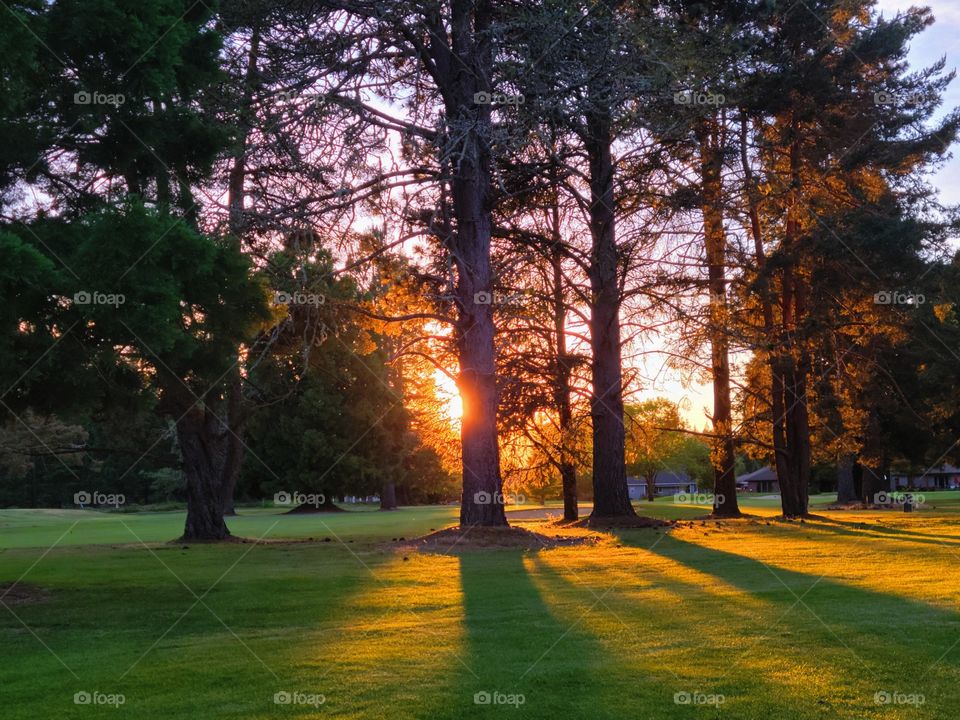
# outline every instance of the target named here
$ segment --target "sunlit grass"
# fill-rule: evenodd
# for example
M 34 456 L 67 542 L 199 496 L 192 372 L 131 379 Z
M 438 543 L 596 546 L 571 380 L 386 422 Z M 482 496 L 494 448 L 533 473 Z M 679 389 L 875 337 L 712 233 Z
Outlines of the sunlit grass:
M 142 718 L 247 717 L 432 718 L 515 717 L 664 718 L 715 717 L 717 709 L 674 704 L 677 692 L 724 696 L 719 715 L 739 718 L 954 718 L 960 672 L 960 587 L 956 571 L 960 550 L 960 503 L 944 492 L 932 508 L 913 513 L 816 511 L 827 520 L 783 524 L 765 500 L 750 510 L 756 519 L 722 523 L 685 523 L 669 531 L 635 530 L 605 535 L 598 544 L 539 551 L 469 550 L 453 555 L 430 554 L 393 543 L 454 522 L 456 507 L 406 508 L 396 513 L 358 512 L 318 516 L 285 516 L 261 509 L 230 520 L 236 535 L 316 539 L 310 543 L 180 547 L 162 542 L 178 534 L 182 513 L 116 515 L 75 511 L 0 511 L 0 582 L 22 581 L 47 593 L 43 602 L 0 607 L 4 660 L 0 674 L 5 718 L 80 717 L 114 710 L 76 707 L 71 700 L 79 689 L 124 693 L 127 704 L 116 713 Z M 323 695 L 323 706 L 273 704 L 277 691 Z M 477 692 L 499 692 L 525 701 L 517 708 L 473 704 Z M 877 692 L 923 695 L 923 705 L 877 705 Z M 660 500 L 637 508 L 667 517 L 689 511 Z M 553 532 L 541 519 L 527 518 L 523 526 Z

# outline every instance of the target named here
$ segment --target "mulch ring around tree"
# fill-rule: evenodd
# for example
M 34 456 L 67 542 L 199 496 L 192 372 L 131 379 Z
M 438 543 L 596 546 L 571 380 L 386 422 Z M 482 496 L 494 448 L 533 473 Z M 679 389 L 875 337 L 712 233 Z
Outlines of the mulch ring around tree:
M 429 552 L 447 553 L 473 550 L 514 549 L 539 550 L 552 548 L 594 544 L 602 540 L 599 536 L 588 533 L 557 533 L 548 535 L 517 527 L 485 527 L 475 526 L 466 528 L 454 527 L 440 530 L 412 540 L 406 546 Z
M 11 606 L 34 604 L 41 603 L 47 600 L 49 593 L 46 589 L 27 583 L 18 582 L 16 583 L 0 583 L 0 602 L 6 605 Z
M 576 527 L 600 530 L 630 529 L 637 528 L 654 528 L 671 527 L 677 522 L 639 515 L 632 515 L 601 517 L 596 517 L 592 515 L 573 523 L 569 523 L 566 527 Z

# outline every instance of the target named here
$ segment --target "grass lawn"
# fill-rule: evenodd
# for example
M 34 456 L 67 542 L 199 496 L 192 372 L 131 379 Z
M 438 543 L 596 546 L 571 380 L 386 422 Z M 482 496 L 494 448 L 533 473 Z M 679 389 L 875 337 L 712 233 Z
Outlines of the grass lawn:
M 23 580 L 0 608 L 0 696 L 3 718 L 404 718 L 760 718 L 917 718 L 944 720 L 959 717 L 960 692 L 960 493 L 928 494 L 928 507 L 914 513 L 822 511 L 831 498 L 816 498 L 813 509 L 827 520 L 790 525 L 772 521 L 778 502 L 756 498 L 745 503 L 757 519 L 719 524 L 686 523 L 667 532 L 645 529 L 607 534 L 595 545 L 531 551 L 482 549 L 441 556 L 396 546 L 391 538 L 418 536 L 456 521 L 455 507 L 405 508 L 393 513 L 362 511 L 316 516 L 284 516 L 267 509 L 246 510 L 228 522 L 234 534 L 263 539 L 311 539 L 315 542 L 180 546 L 165 543 L 182 530 L 182 512 L 116 514 L 66 510 L 0 510 L 0 584 Z M 660 502 L 637 504 L 641 512 L 672 518 L 692 517 L 704 511 Z M 77 692 L 123 695 L 124 705 L 76 705 Z M 475 704 L 476 693 L 493 693 L 512 704 Z M 542 518 L 527 518 L 515 522 L 546 533 Z M 292 703 L 275 704 L 277 692 L 291 693 Z

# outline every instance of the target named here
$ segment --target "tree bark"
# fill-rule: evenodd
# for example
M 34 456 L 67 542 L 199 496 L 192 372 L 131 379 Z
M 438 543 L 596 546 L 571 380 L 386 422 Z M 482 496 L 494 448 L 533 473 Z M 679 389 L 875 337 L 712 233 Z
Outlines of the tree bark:
M 560 439 L 559 462 L 564 508 L 564 521 L 576 521 L 578 517 L 577 476 L 572 447 L 574 430 L 573 425 L 571 390 L 572 359 L 567 349 L 566 326 L 566 304 L 564 294 L 563 257 L 559 206 L 556 198 L 551 209 L 552 241 L 551 256 L 553 317 L 556 341 L 555 354 L 557 365 L 554 392 L 554 403 L 558 411 Z
M 781 492 L 782 506 L 785 517 L 802 517 L 808 514 L 808 502 L 811 465 L 811 453 L 807 385 L 810 369 L 810 358 L 803 335 L 803 326 L 807 309 L 807 288 L 799 264 L 801 253 L 799 246 L 800 223 L 797 217 L 801 182 L 800 171 L 800 148 L 796 123 L 792 122 L 793 135 L 789 150 L 790 172 L 790 189 L 788 193 L 784 241 L 786 260 L 782 272 L 782 300 L 783 310 L 781 346 L 789 352 L 789 371 L 786 375 L 784 391 L 786 435 L 788 449 L 787 460 L 789 481 L 787 492 Z
M 711 450 L 711 459 L 714 471 L 714 497 L 713 514 L 725 517 L 740 517 L 736 490 L 735 467 L 735 450 L 733 437 L 730 378 L 728 326 L 729 320 L 726 272 L 726 236 L 723 222 L 722 155 L 718 124 L 715 119 L 703 119 L 697 130 L 700 149 L 700 162 L 705 253 L 708 273 L 709 295 L 709 326 L 714 408 L 712 417 L 714 437 Z
M 618 250 L 616 243 L 611 123 L 609 113 L 597 109 L 587 117 L 587 135 L 585 143 L 589 161 L 591 200 L 589 218 L 592 242 L 591 261 L 589 269 L 591 292 L 589 329 L 592 353 L 591 370 L 592 375 L 591 406 L 593 449 L 593 480 L 594 502 L 592 516 L 603 517 L 634 516 L 635 512 L 629 498 L 626 479 L 624 410 L 622 390 L 621 343 L 619 310 L 621 299 Z
M 786 407 L 785 402 L 785 362 L 782 352 L 781 337 L 777 327 L 764 246 L 759 205 L 759 195 L 748 156 L 748 120 L 745 116 L 741 120 L 740 144 L 741 162 L 744 173 L 748 210 L 757 266 L 757 292 L 761 305 L 768 360 L 771 378 L 771 430 L 774 453 L 774 463 L 782 498 L 786 487 L 790 482 L 789 448 L 787 444 L 785 424 Z
M 852 453 L 846 453 L 841 455 L 838 459 L 837 467 L 838 503 L 847 503 L 856 502 L 858 499 L 854 475 L 854 469 L 856 460 L 856 456 Z
M 487 82 L 492 75 L 491 18 L 488 0 L 451 2 L 450 45 L 434 45 L 437 77 L 444 100 L 450 130 L 446 138 L 450 146 L 444 149 L 456 161 L 450 183 L 456 229 L 449 241 L 449 247 L 457 273 L 456 293 L 458 312 L 455 333 L 460 368 L 457 382 L 463 405 L 461 428 L 463 475 L 460 518 L 461 526 L 507 526 L 502 491 L 497 428 L 498 397 L 496 383 L 491 264 L 491 162 L 488 133 L 491 123 L 490 105 L 475 102 L 475 93 L 491 89 L 481 85 L 480 77 Z
M 256 87 L 261 37 L 259 26 L 255 24 L 252 29 L 238 123 L 239 130 L 228 179 L 228 226 L 231 233 L 239 238 L 244 228 L 245 182 L 248 138 L 253 125 L 251 117 L 254 91 Z M 228 390 L 228 420 L 230 434 L 223 494 L 224 515 L 235 516 L 235 494 L 243 459 L 242 426 L 242 382 L 238 368 L 233 369 Z
M 176 431 L 187 482 L 187 515 L 182 540 L 197 541 L 217 541 L 231 537 L 224 520 L 223 503 L 224 470 L 226 451 L 224 421 L 212 410 L 197 403 L 181 415 L 176 423 Z

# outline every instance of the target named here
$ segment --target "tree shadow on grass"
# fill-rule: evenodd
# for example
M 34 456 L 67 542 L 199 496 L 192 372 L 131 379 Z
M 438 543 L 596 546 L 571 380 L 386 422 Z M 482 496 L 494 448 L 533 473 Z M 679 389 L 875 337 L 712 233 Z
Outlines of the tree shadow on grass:
M 927 533 L 922 533 L 912 530 L 892 527 L 871 522 L 858 522 L 838 520 L 832 517 L 819 516 L 816 520 L 806 520 L 808 525 L 840 535 L 860 537 L 879 538 L 887 537 L 912 543 L 933 545 L 949 549 L 960 548 L 960 539 L 953 536 L 946 538 Z
M 434 712 L 431 717 L 484 718 L 502 717 L 504 712 L 515 718 L 624 718 L 624 698 L 630 678 L 616 658 L 609 656 L 602 645 L 580 626 L 553 613 L 530 576 L 525 559 L 537 554 L 521 551 L 466 552 L 459 556 L 465 638 L 464 663 L 455 686 L 447 698 L 449 705 L 443 712 Z
M 960 614 L 891 593 L 884 593 L 834 581 L 816 574 L 793 571 L 743 555 L 726 552 L 669 536 L 648 550 L 719 579 L 783 609 L 782 617 L 770 637 L 784 629 L 788 637 L 800 632 L 816 634 L 815 646 L 845 651 L 850 655 L 849 672 L 877 691 L 906 687 L 922 693 L 927 689 L 925 712 L 947 712 L 948 704 L 953 709 L 955 694 L 945 690 L 955 685 L 960 654 Z M 647 549 L 638 538 L 624 532 L 620 536 L 624 544 Z M 896 573 L 909 571 L 905 568 L 891 567 L 891 584 L 895 587 Z

